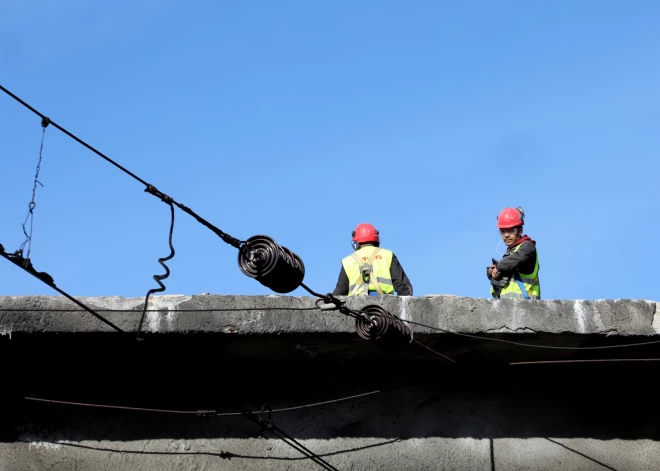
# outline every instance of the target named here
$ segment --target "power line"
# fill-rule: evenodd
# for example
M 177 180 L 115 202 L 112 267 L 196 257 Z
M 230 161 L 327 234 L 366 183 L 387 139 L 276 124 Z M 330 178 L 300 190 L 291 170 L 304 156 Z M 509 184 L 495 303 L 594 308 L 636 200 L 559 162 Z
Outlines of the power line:
M 166 413 L 184 415 L 201 415 L 217 417 L 240 416 L 242 412 L 235 412 L 219 413 L 214 410 L 176 410 L 166 409 L 144 408 L 128 406 L 124 406 L 67 401 L 30 397 L 24 397 L 23 399 L 30 401 L 66 405 L 97 408 L 136 411 L 162 413 Z M 286 412 L 291 411 L 312 408 L 330 404 L 343 402 L 369 396 L 375 395 L 384 392 L 385 388 L 372 391 L 344 397 L 340 398 L 289 407 L 272 409 L 272 413 Z M 260 411 L 254 411 L 255 415 Z
M 25 107 L 58 129 L 114 166 L 122 171 L 145 186 L 145 191 L 159 198 L 165 202 L 173 204 L 196 219 L 199 222 L 217 234 L 222 240 L 236 248 L 240 247 L 243 242 L 227 234 L 194 212 L 194 211 L 182 204 L 177 202 L 167 195 L 161 192 L 154 186 L 150 184 L 118 163 L 101 152 L 44 115 L 4 87 L 0 84 L 0 89 Z
M 79 138 L 41 113 L 0 84 L 1 90 L 31 111 L 42 118 L 42 123 L 49 123 L 96 154 L 139 182 L 146 186 L 145 191 L 157 197 L 171 206 L 175 205 L 215 233 L 226 243 L 238 249 L 245 248 L 249 242 L 239 240 L 224 232 L 197 214 L 192 210 L 159 190 Z M 450 334 L 482 340 L 505 343 L 524 347 L 560 350 L 591 350 L 630 347 L 648 345 L 660 343 L 660 340 L 648 342 L 610 346 L 586 347 L 567 347 L 527 344 L 523 343 L 474 335 L 455 332 L 416 322 L 397 318 L 399 321 L 432 329 Z M 365 312 L 348 308 L 340 301 L 331 294 L 325 295 L 314 292 L 301 281 L 299 285 L 311 294 L 328 303 L 334 304 L 341 313 L 357 319 L 362 319 L 366 322 L 371 322 Z M 298 262 L 302 264 L 301 260 L 294 254 L 270 240 L 270 250 L 281 250 L 272 258 L 279 262 L 278 256 L 282 257 L 282 252 L 290 267 L 296 272 Z M 96 313 L 54 286 L 51 279 L 50 283 L 38 274 L 23 267 L 29 272 L 107 324 L 112 326 L 115 330 L 122 331 Z M 244 257 L 244 262 L 253 261 L 252 257 Z M 150 293 L 148 293 L 142 318 L 146 312 L 147 301 Z M 243 250 L 241 250 L 239 256 L 244 256 Z M 275 275 L 277 270 L 273 270 L 271 274 Z M 263 235 L 257 238 L 264 239 Z M 304 276 L 304 267 L 301 272 Z M 258 280 L 264 284 L 263 280 Z M 11 261 L 7 256 L 3 255 Z
M 50 124 L 81 144 L 107 161 L 144 185 L 146 186 L 150 185 L 145 181 L 99 151 L 62 127 L 41 113 L 24 101 L 4 87 L 0 84 L 0 90 L 1 90 L 44 120 L 48 120 Z
M 475 335 L 456 332 L 436 327 L 421 323 L 403 319 L 399 319 L 403 322 L 427 328 L 445 333 L 463 337 L 487 341 L 505 343 L 524 347 L 560 350 L 597 350 L 619 348 L 631 347 L 648 345 L 660 343 L 660 340 L 636 343 L 605 346 L 583 347 L 568 347 L 530 344 Z
M 629 358 L 625 359 L 583 359 L 561 360 L 536 361 L 518 362 L 508 363 L 512 366 L 521 365 L 533 365 L 556 364 L 568 364 L 591 363 L 601 363 L 624 362 L 653 362 L 660 361 L 660 358 Z
M 414 342 L 424 348 L 438 356 L 439 356 L 451 362 L 452 363 L 456 364 L 456 361 L 452 359 L 447 356 L 440 353 L 436 351 L 424 344 L 416 340 L 414 340 Z
M 119 332 L 123 333 L 124 331 L 111 322 L 64 291 L 56 286 L 51 276 L 44 272 L 37 272 L 32 265 L 29 259 L 25 259 L 21 256 L 16 254 L 11 255 L 6 253 L 3 246 L 0 243 L 0 256 L 18 266 L 61 294 L 81 308 L 115 330 Z

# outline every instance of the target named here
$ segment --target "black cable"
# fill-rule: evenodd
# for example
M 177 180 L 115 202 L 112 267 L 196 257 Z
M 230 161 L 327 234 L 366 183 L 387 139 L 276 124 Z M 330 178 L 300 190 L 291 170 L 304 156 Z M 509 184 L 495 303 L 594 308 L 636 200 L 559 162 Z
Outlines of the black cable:
M 337 301 L 341 304 L 341 301 L 340 301 L 332 296 L 331 294 L 325 295 L 320 294 L 315 292 L 311 289 L 305 284 L 301 282 L 300 286 L 309 293 L 313 296 L 321 299 L 327 302 L 335 302 L 331 300 L 333 299 Z
M 51 120 L 1 85 L 0 86 L 0 90 L 1 90 L 27 108 L 44 120 L 48 120 L 48 122 L 61 131 L 84 146 L 104 159 L 127 174 L 146 186 L 149 184 L 137 176 L 93 147 L 77 137 L 56 123 Z
M 21 268 L 52 288 L 80 307 L 94 316 L 101 321 L 117 331 L 123 333 L 124 331 L 111 322 L 56 286 L 51 276 L 44 272 L 37 272 L 34 268 L 29 260 L 17 255 L 12 255 L 8 254 L 4 251 L 4 247 L 0 243 L 0 256 L 1 256 Z
M 1 90 L 31 111 L 42 118 L 42 123 L 46 121 L 79 143 L 142 184 L 146 187 L 145 191 L 158 197 L 167 203 L 169 201 L 174 204 L 182 210 L 192 216 L 199 222 L 217 234 L 222 240 L 238 249 L 242 242 L 224 232 L 198 215 L 188 207 L 175 201 L 135 174 L 131 172 L 84 141 L 76 136 L 41 113 L 0 84 L 0 90 Z
M 173 200 L 172 199 L 173 204 L 174 204 L 182 210 L 197 220 L 201 224 L 208 228 L 222 239 L 226 243 L 236 248 L 240 248 L 244 242 L 237 239 L 224 232 L 200 216 L 191 209 L 184 205 Z
M 275 436 L 313 461 L 326 470 L 339 471 L 322 458 L 314 453 L 274 424 L 269 417 L 265 419 L 255 414 L 241 405 L 238 409 L 244 416 Z
M 241 241 L 227 234 L 197 214 L 189 208 L 173 199 L 122 166 L 79 138 L 48 118 L 4 87 L 0 85 L 1 90 L 34 113 L 42 118 L 42 126 L 46 129 L 44 123 L 52 125 L 73 139 L 147 187 L 145 191 L 158 197 L 166 203 L 175 205 L 215 233 L 226 243 L 240 249 L 245 245 L 245 241 Z M 564 350 L 589 350 L 630 347 L 660 343 L 660 340 L 640 343 L 611 346 L 589 347 L 567 347 L 549 346 L 528 344 L 455 332 L 411 321 L 401 319 L 401 321 L 455 335 L 489 341 L 506 343 L 525 347 Z M 364 313 L 347 308 L 331 294 L 325 296 L 315 292 L 301 282 L 300 285 L 312 295 L 330 303 L 336 304 L 341 313 L 357 318 L 363 317 Z M 58 288 L 51 282 L 46 281 L 37 273 L 21 267 L 59 292 L 118 331 L 123 331 L 71 297 Z M 288 257 L 294 259 L 294 263 L 303 262 L 291 252 L 287 251 Z M 7 256 L 3 256 L 13 262 Z M 304 266 L 302 270 L 304 275 Z
M 619 348 L 640 346 L 660 343 L 660 340 L 630 344 L 625 344 L 605 346 L 585 347 L 566 347 L 529 344 L 505 340 L 486 337 L 475 335 L 456 332 L 416 322 L 403 319 L 400 320 L 403 322 L 439 331 L 444 333 L 486 341 L 506 343 L 524 347 L 560 350 L 595 350 Z
M 153 288 L 148 291 L 145 297 L 144 307 L 138 327 L 136 339 L 141 341 L 141 332 L 144 319 L 147 310 L 149 297 L 154 293 L 165 291 L 166 287 L 161 281 L 169 277 L 170 273 L 170 269 L 164 262 L 173 259 L 175 252 L 172 241 L 175 218 L 175 214 L 174 207 L 170 201 L 169 205 L 171 210 L 171 221 L 168 241 L 170 249 L 170 253 L 167 257 L 158 259 L 158 261 L 165 270 L 164 275 L 153 275 L 154 280 L 158 283 L 159 288 Z

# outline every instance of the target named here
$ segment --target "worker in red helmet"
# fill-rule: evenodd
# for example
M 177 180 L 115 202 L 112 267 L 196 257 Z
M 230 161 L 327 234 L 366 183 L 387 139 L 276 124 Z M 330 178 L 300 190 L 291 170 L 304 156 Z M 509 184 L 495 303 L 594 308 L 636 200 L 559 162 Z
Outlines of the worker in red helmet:
M 509 207 L 501 211 L 497 219 L 497 224 L 502 238 L 507 247 L 506 253 L 500 261 L 492 260 L 492 264 L 487 269 L 487 276 L 491 283 L 491 293 L 494 298 L 534 299 L 541 300 L 538 256 L 536 248 L 536 242 L 528 236 L 523 234 L 524 212 L 522 208 L 513 208 Z
M 365 295 L 375 296 L 396 294 L 400 296 L 413 296 L 413 289 L 411 283 L 394 253 L 380 247 L 379 233 L 373 225 L 364 223 L 358 225 L 352 233 L 352 245 L 355 252 L 343 259 L 340 274 L 333 295 L 346 295 L 350 296 Z

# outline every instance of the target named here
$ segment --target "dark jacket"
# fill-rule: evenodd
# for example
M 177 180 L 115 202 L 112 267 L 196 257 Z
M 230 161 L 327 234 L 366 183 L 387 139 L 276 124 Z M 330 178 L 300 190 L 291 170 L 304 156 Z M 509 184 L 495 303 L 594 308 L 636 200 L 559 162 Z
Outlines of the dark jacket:
M 528 237 L 523 236 L 526 240 L 519 244 L 507 248 L 507 252 L 500 261 L 496 263 L 497 270 L 500 272 L 500 279 L 496 280 L 491 277 L 487 269 L 487 276 L 498 295 L 501 290 L 508 282 L 514 278 L 514 273 L 517 271 L 524 274 L 529 274 L 533 272 L 535 268 L 537 253 L 534 241 Z M 516 252 L 514 250 L 517 245 L 521 246 Z
M 400 296 L 413 296 L 413 288 L 411 283 L 404 271 L 395 254 L 393 254 L 390 270 L 391 277 L 395 291 Z M 349 280 L 342 264 L 337 283 L 332 295 L 348 295 L 349 284 Z

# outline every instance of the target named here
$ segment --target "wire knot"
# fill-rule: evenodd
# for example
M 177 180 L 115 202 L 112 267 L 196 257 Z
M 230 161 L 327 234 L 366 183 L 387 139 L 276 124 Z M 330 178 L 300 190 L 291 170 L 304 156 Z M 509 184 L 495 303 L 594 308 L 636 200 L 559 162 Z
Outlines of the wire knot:
M 42 127 L 43 128 L 45 129 L 51 122 L 50 118 L 44 116 L 42 119 L 41 123 Z

